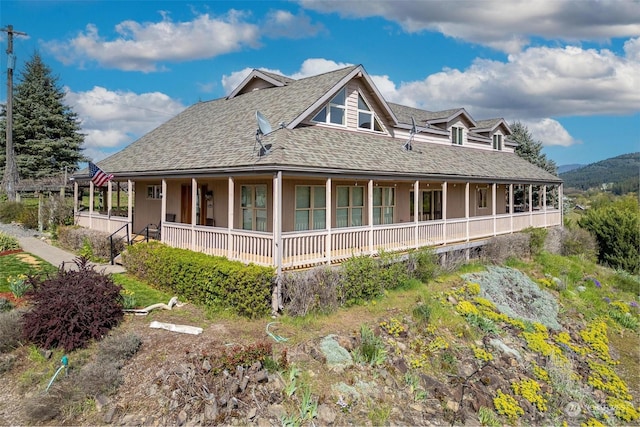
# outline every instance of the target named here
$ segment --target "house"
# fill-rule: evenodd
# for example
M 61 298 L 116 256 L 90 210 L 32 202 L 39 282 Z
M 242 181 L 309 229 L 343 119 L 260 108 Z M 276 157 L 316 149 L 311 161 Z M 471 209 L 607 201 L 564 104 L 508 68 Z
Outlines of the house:
M 533 227 L 546 227 L 562 225 L 562 180 L 515 155 L 509 127 L 503 119 L 476 120 L 463 108 L 434 112 L 392 103 L 385 100 L 363 67 L 358 65 L 298 80 L 255 69 L 228 97 L 195 104 L 99 164 L 100 168 L 116 177 L 98 192 L 85 171 L 75 175 L 76 200 L 84 182 L 91 196 L 87 210 L 76 207 L 77 224 L 117 234 L 144 229 L 149 223 L 160 227 L 160 239 L 168 245 L 275 267 L 279 270 L 333 263 L 357 254 L 375 254 L 378 250 L 400 251 L 423 246 L 441 246 L 468 243 Z M 102 210 L 95 209 L 94 196 L 99 192 L 107 203 Z

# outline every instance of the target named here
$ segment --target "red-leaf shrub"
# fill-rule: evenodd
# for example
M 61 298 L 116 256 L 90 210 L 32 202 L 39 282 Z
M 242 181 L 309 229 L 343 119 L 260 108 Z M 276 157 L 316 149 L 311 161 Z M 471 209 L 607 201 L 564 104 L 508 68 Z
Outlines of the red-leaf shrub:
M 98 272 L 83 257 L 75 260 L 78 271 L 65 271 L 60 269 L 56 275 L 41 281 L 32 279 L 33 290 L 26 295 L 33 307 L 24 315 L 23 332 L 24 338 L 46 349 L 61 347 L 68 351 L 84 347 L 91 339 L 100 339 L 108 334 L 110 329 L 118 325 L 123 317 L 122 306 L 121 287 L 115 284 L 110 277 Z

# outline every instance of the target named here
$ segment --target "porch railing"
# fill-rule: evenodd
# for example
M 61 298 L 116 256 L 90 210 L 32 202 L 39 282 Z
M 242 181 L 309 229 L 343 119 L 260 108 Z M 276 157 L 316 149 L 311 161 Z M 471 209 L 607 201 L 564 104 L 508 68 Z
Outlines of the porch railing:
M 561 224 L 561 212 L 558 209 L 489 216 L 394 224 L 317 230 L 297 232 L 283 232 L 281 240 L 282 268 L 294 268 L 341 261 L 354 255 L 375 254 L 381 249 L 389 251 L 406 250 L 420 247 L 457 243 L 520 231 L 531 226 L 536 227 L 556 226 Z M 163 242 L 171 246 L 203 252 L 212 255 L 225 256 L 230 259 L 265 265 L 275 265 L 273 233 L 261 232 L 167 222 L 163 222 L 161 233 Z M 101 218 L 93 215 L 91 228 L 117 228 L 119 218 Z M 80 215 L 79 224 L 83 225 L 85 218 Z

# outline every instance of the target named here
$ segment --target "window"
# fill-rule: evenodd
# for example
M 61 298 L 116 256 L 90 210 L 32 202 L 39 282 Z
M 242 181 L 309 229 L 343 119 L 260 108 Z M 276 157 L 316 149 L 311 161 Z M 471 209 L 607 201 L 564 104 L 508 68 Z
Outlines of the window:
M 385 224 L 392 224 L 394 219 L 395 193 L 395 188 L 391 187 L 375 187 L 373 193 L 373 221 L 374 225 Z
M 242 185 L 241 189 L 242 229 L 260 231 L 267 231 L 267 189 L 266 185 Z
M 296 186 L 295 226 L 295 231 L 318 229 L 322 229 L 326 228 L 326 191 L 324 186 Z
M 372 130 L 382 132 L 382 127 L 380 123 L 377 118 L 368 106 L 361 95 L 359 93 L 358 98 L 358 128 L 363 129 Z
M 453 144 L 458 145 L 462 145 L 463 143 L 463 129 L 465 128 L 459 127 L 453 127 L 451 128 L 452 134 L 452 140 Z
M 360 187 L 356 186 L 352 187 L 344 186 L 337 186 L 336 217 L 336 227 L 351 227 L 363 225 L 364 197 L 364 187 Z
M 344 88 L 329 102 L 329 104 L 321 109 L 312 120 L 316 122 L 336 124 L 341 125 L 345 125 L 346 91 Z
M 487 189 L 485 188 L 479 188 L 478 191 L 478 195 L 477 200 L 478 204 L 478 208 L 487 208 Z
M 503 149 L 503 145 L 502 140 L 503 136 L 499 134 L 494 134 L 493 137 L 493 149 L 497 150 L 501 150 Z
M 430 191 L 421 190 L 418 209 L 419 221 L 437 220 L 442 218 L 442 190 L 428 190 Z M 414 192 L 410 191 L 410 212 L 411 220 L 414 221 Z
M 162 199 L 162 186 L 160 185 L 148 185 L 147 188 L 147 199 Z

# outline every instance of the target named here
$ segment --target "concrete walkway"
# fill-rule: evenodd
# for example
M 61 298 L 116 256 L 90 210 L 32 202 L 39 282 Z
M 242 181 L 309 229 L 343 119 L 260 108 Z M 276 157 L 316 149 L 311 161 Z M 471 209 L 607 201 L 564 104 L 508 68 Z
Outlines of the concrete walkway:
M 77 267 L 74 261 L 77 257 L 77 255 L 49 244 L 42 240 L 35 237 L 19 237 L 18 240 L 21 247 L 24 251 L 30 253 L 43 259 L 53 265 L 59 267 L 63 265 L 66 270 L 71 269 L 75 270 Z M 100 264 L 91 263 L 95 268 L 96 271 L 103 272 L 107 274 L 125 272 L 125 268 L 120 265 Z

